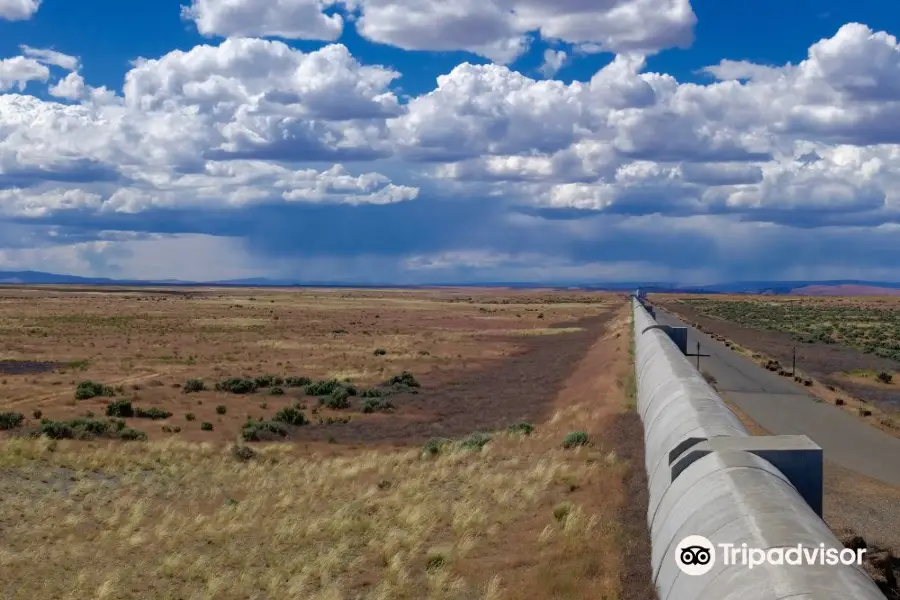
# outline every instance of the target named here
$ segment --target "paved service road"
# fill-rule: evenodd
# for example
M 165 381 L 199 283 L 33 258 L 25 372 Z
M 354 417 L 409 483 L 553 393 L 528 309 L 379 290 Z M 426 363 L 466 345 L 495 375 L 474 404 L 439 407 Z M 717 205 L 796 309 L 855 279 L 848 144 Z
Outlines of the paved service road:
M 894 485 L 900 485 L 900 440 L 872 427 L 836 406 L 822 402 L 815 402 L 803 386 L 767 370 L 688 325 L 688 351 L 695 354 L 697 342 L 701 343 L 701 353 L 711 355 L 700 359 L 700 369 L 715 376 L 717 389 L 759 425 L 774 435 L 794 434 L 807 436 L 823 448 L 825 458 L 841 466 Z M 687 326 L 683 321 L 655 306 L 658 323 L 672 326 Z M 696 358 L 689 358 L 695 364 Z

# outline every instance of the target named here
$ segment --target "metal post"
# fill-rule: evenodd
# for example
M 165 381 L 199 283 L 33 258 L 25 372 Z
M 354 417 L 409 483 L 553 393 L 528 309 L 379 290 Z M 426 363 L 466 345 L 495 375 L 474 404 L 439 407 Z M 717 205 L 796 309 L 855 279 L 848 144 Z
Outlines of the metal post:
M 698 340 L 697 345 L 697 370 L 699 373 L 700 369 L 700 354 L 701 356 L 700 347 L 700 343 Z
M 792 347 L 792 376 L 796 376 L 796 347 Z

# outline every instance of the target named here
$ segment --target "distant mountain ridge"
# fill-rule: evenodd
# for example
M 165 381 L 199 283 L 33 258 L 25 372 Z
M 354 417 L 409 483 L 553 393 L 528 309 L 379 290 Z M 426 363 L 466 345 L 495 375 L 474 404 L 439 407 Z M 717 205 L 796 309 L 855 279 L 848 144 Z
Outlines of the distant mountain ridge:
M 550 284 L 539 282 L 468 282 L 464 281 L 401 285 L 390 283 L 361 283 L 343 280 L 323 281 L 305 281 L 284 279 L 252 278 L 207 281 L 161 280 L 140 280 L 88 277 L 33 271 L 0 271 L 0 285 L 91 285 L 168 286 L 305 287 L 413 288 L 418 287 L 496 287 L 629 291 L 639 288 L 648 293 L 746 294 L 802 295 L 900 295 L 900 282 L 886 282 L 855 280 L 838 280 L 756 281 L 730 282 L 700 286 L 684 285 L 673 282 L 650 282 L 646 281 L 589 283 L 577 282 L 558 282 Z
M 795 289 L 790 292 L 791 295 L 802 296 L 900 296 L 900 288 L 880 287 L 862 284 L 842 284 L 833 286 L 815 285 L 811 285 Z

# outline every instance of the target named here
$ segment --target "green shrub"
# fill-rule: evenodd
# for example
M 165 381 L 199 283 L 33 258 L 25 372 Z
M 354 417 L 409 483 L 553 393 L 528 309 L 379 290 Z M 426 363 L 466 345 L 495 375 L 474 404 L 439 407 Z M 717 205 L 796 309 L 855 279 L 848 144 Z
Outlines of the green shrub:
M 57 421 L 46 419 L 42 420 L 37 433 L 55 439 L 71 439 L 88 440 L 100 436 L 105 436 L 115 429 L 112 422 L 79 417 L 66 421 Z
M 441 554 L 436 552 L 432 552 L 427 556 L 425 568 L 427 572 L 434 572 L 439 570 L 445 565 L 446 561 L 445 557 Z
M 490 435 L 478 432 L 475 432 L 458 442 L 460 448 L 472 451 L 480 451 L 492 439 Z
M 281 396 L 285 394 L 284 390 L 282 387 L 278 386 L 274 386 L 269 390 L 269 394 L 275 396 Z
M 110 430 L 111 426 L 110 421 L 102 421 L 94 419 L 84 418 L 76 418 L 69 421 L 74 429 L 84 431 L 93 436 L 97 436 L 105 434 Z
M 385 394 L 384 391 L 379 388 L 368 388 L 360 391 L 359 396 L 363 398 L 380 398 L 386 395 Z
M 205 385 L 202 380 L 194 378 L 187 380 L 182 387 L 183 393 L 193 393 L 202 391 L 205 389 Z
M 185 415 L 185 419 L 188 421 L 193 421 L 197 418 L 196 417 L 194 413 L 186 413 Z
M 273 418 L 274 421 L 296 426 L 301 426 L 310 423 L 303 412 L 293 407 L 286 407 L 276 412 Z
M 889 373 L 885 372 L 878 372 L 877 379 L 883 383 L 888 384 L 892 383 L 893 376 Z
M 350 394 L 346 389 L 339 387 L 332 391 L 330 395 L 320 399 L 320 403 L 331 409 L 345 409 L 350 408 L 351 402 L 349 398 Z
M 75 439 L 75 434 L 74 429 L 68 421 L 55 421 L 46 419 L 41 421 L 37 434 L 53 439 Z
M 214 428 L 212 423 L 207 422 L 203 422 L 202 424 L 201 422 L 201 430 L 206 431 L 212 431 Z
M 273 385 L 275 377 L 272 375 L 263 375 L 255 378 L 254 381 L 258 388 L 267 388 Z
M 285 378 L 284 383 L 287 387 L 303 387 L 308 385 L 313 382 L 307 377 L 302 377 L 293 376 Z
M 0 430 L 8 430 L 17 428 L 21 426 L 24 420 L 24 415 L 16 412 L 4 412 L 0 414 Z
M 387 381 L 387 385 L 400 388 L 419 388 L 421 385 L 414 376 L 413 374 L 408 371 L 404 371 L 399 375 L 393 376 Z
M 284 423 L 276 421 L 267 421 L 261 420 L 257 421 L 249 420 L 242 426 L 241 433 L 242 438 L 246 441 L 263 441 L 271 439 L 282 438 L 288 436 L 288 429 Z
M 121 430 L 117 436 L 122 440 L 127 441 L 143 441 L 147 439 L 147 436 L 145 432 L 131 428 Z
M 218 405 L 215 410 L 217 414 L 221 415 L 225 415 L 227 412 L 227 407 L 224 405 Z
M 216 391 L 223 391 L 235 394 L 249 394 L 257 391 L 258 385 L 254 379 L 242 378 L 232 378 L 216 383 L 215 387 Z
M 166 419 L 172 416 L 172 412 L 165 411 L 156 407 L 152 407 L 148 409 L 138 408 L 134 408 L 134 416 L 138 418 L 143 418 L 155 420 L 159 420 Z
M 256 457 L 257 453 L 253 449 L 248 446 L 243 445 L 239 444 L 234 444 L 231 449 L 232 456 L 238 460 L 246 462 Z
M 589 442 L 589 436 L 584 432 L 569 432 L 564 439 L 563 446 L 566 448 L 570 448 L 587 445 Z
M 569 502 L 565 502 L 557 504 L 553 508 L 553 514 L 554 518 L 557 522 L 561 522 L 565 521 L 575 508 L 573 504 Z
M 89 364 L 89 360 L 79 360 L 77 361 L 71 361 L 65 364 L 66 368 L 81 370 L 83 371 L 88 369 Z
M 106 406 L 106 415 L 112 417 L 117 417 L 126 418 L 135 416 L 131 401 L 126 399 L 119 399 Z
M 387 400 L 379 398 L 369 398 L 364 401 L 361 409 L 363 413 L 386 412 L 390 412 L 396 408 L 394 404 Z
M 423 455 L 428 456 L 434 456 L 439 454 L 450 444 L 450 440 L 443 438 L 432 438 L 427 441 L 423 447 Z
M 32 414 L 34 419 L 40 420 L 42 417 L 43 412 L 39 409 L 35 409 Z
M 109 386 L 105 386 L 100 383 L 88 380 L 80 382 L 76 387 L 75 396 L 75 400 L 85 400 L 102 396 L 110 397 L 115 396 L 115 390 Z
M 340 382 L 336 379 L 331 379 L 327 380 L 321 380 L 313 382 L 305 386 L 305 394 L 312 396 L 326 396 L 331 394 L 336 390 L 342 387 Z
M 387 350 L 380 348 L 374 350 L 374 353 L 373 351 L 374 356 L 382 356 L 387 354 Z
M 534 430 L 534 426 L 527 422 L 522 421 L 510 425 L 507 429 L 508 433 L 516 435 L 530 435 Z

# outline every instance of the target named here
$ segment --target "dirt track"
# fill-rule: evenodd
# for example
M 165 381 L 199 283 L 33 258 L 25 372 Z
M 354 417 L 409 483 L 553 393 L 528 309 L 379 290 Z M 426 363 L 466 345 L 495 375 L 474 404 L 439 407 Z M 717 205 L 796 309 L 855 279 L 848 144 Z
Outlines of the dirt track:
M 603 332 L 611 316 L 612 312 L 560 325 L 564 327 L 580 327 L 584 330 L 515 340 L 526 349 L 487 368 L 442 373 L 424 382 L 419 395 L 405 394 L 392 398 L 399 410 L 393 415 L 381 415 L 376 419 L 329 426 L 312 425 L 303 428 L 296 434 L 299 440 L 322 441 L 333 438 L 341 444 L 378 443 L 401 445 L 417 445 L 432 437 L 458 437 L 477 431 L 504 429 L 516 420 L 539 422 L 549 418 L 555 396 L 589 348 Z
M 628 544 L 622 549 L 624 566 L 622 600 L 656 600 L 658 597 L 652 581 L 651 548 L 649 532 L 647 527 L 648 491 L 647 475 L 644 465 L 643 426 L 636 411 L 630 411 L 619 416 L 607 430 L 608 442 L 629 465 L 625 483 L 627 496 L 630 500 L 621 510 L 620 519 L 623 529 L 623 538 Z

